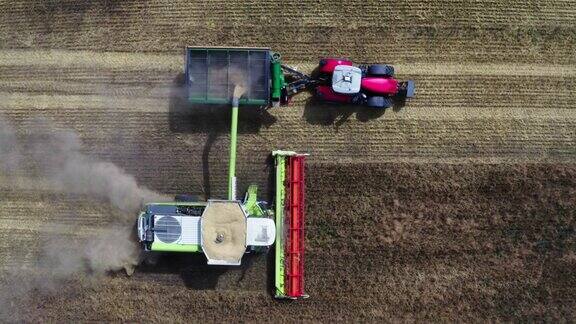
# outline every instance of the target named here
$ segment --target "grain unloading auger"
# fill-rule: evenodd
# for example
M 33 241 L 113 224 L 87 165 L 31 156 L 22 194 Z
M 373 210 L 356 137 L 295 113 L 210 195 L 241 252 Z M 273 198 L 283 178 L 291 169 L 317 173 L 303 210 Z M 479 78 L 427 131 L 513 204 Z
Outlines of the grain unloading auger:
M 244 197 L 241 201 L 236 196 L 236 178 L 235 174 L 238 119 L 238 106 L 242 104 L 257 101 L 260 78 L 254 78 L 254 74 L 238 74 L 230 75 L 232 70 L 242 66 L 245 70 L 258 69 L 262 74 L 265 62 L 255 58 L 265 58 L 257 50 L 254 58 L 247 49 L 235 49 L 253 58 L 243 62 L 248 65 L 235 65 L 232 50 L 214 49 L 227 57 L 226 64 L 222 65 L 223 61 L 201 62 L 196 66 L 192 60 L 187 63 L 187 72 L 206 68 L 205 75 L 207 88 L 219 85 L 227 88 L 221 95 L 228 94 L 228 98 L 221 97 L 202 102 L 205 104 L 229 102 L 232 96 L 229 170 L 228 181 L 228 196 L 226 200 L 210 199 L 206 201 L 200 201 L 193 196 L 178 195 L 175 202 L 148 203 L 140 214 L 137 223 L 139 239 L 145 251 L 202 253 L 206 256 L 208 265 L 240 266 L 244 254 L 265 252 L 274 245 L 275 260 L 274 295 L 278 298 L 298 299 L 308 297 L 304 290 L 304 251 L 305 155 L 290 151 L 273 151 L 275 171 L 274 201 L 270 202 L 258 200 L 258 186 L 250 185 Z M 226 74 L 226 84 L 219 84 L 223 80 L 216 77 Z

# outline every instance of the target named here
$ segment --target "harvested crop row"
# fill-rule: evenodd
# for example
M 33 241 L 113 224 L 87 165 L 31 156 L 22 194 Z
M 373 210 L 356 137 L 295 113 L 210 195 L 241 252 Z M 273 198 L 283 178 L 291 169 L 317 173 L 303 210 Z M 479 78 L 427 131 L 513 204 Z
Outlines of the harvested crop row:
M 33 23 L 35 19 L 45 21 L 57 17 L 64 21 L 75 22 L 87 26 L 105 21 L 113 25 L 123 22 L 133 26 L 142 22 L 141 13 L 145 13 L 152 24 L 170 23 L 179 26 L 201 26 L 218 23 L 228 26 L 258 26 L 262 24 L 290 25 L 295 23 L 305 26 L 316 26 L 351 27 L 346 20 L 332 18 L 341 15 L 343 10 L 362 17 L 361 21 L 353 21 L 353 26 L 382 26 L 391 21 L 402 27 L 418 24 L 427 24 L 447 22 L 454 24 L 500 25 L 512 23 L 520 23 L 530 25 L 570 23 L 575 19 L 574 13 L 568 9 L 572 2 L 564 0 L 527 2 L 518 0 L 473 2 L 461 0 L 453 1 L 420 1 L 383 3 L 376 1 L 349 1 L 344 5 L 326 1 L 301 1 L 298 6 L 286 6 L 280 3 L 251 1 L 241 2 L 232 2 L 223 0 L 194 3 L 183 1 L 169 1 L 162 0 L 143 3 L 136 1 L 124 1 L 120 3 L 87 3 L 77 2 L 72 5 L 65 2 L 47 5 L 39 1 L 15 1 L 8 7 L 12 22 L 23 23 Z M 94 17 L 89 21 L 82 21 L 78 16 L 78 10 Z M 220 14 L 218 18 L 205 14 L 217 10 Z M 165 10 L 176 7 L 181 10 Z
M 56 109 L 59 102 L 67 106 L 77 105 L 106 108 L 112 105 L 118 110 L 161 111 L 171 102 L 182 95 L 175 80 L 180 73 L 172 71 L 154 71 L 137 73 L 122 71 L 59 70 L 56 76 L 53 68 L 39 69 L 35 67 L 25 67 L 3 75 L 0 79 L 0 95 L 4 96 L 6 105 L 15 109 L 26 101 L 32 105 L 39 105 L 42 99 L 46 108 Z M 497 74 L 487 76 L 467 75 L 445 75 L 441 74 L 427 75 L 412 73 L 406 76 L 417 80 L 419 89 L 417 99 L 411 101 L 407 113 L 424 107 L 431 108 L 455 108 L 466 110 L 480 108 L 567 109 L 573 108 L 576 104 L 576 76 L 513 76 Z M 303 94 L 294 99 L 294 104 L 303 105 L 310 96 Z M 38 76 L 33 80 L 27 80 L 27 76 L 33 68 Z M 115 101 L 105 100 L 111 96 L 115 97 Z M 51 94 L 48 98 L 41 96 Z
M 393 58 L 397 62 L 441 62 L 445 61 L 575 63 L 574 25 L 575 17 L 567 1 L 545 1 L 527 5 L 523 1 L 510 1 L 470 2 L 421 2 L 399 3 L 363 2 L 356 5 L 335 5 L 331 2 L 307 2 L 292 9 L 276 4 L 212 2 L 194 4 L 157 2 L 148 4 L 132 2 L 97 4 L 86 2 L 47 4 L 40 2 L 5 3 L 0 26 L 1 43 L 3 48 L 58 48 L 109 51 L 166 52 L 180 53 L 185 44 L 253 46 L 271 46 L 292 60 L 315 60 L 320 55 L 344 55 L 367 61 L 379 61 Z M 343 11 L 349 12 L 350 19 L 340 19 Z M 204 13 L 218 11 L 218 17 Z

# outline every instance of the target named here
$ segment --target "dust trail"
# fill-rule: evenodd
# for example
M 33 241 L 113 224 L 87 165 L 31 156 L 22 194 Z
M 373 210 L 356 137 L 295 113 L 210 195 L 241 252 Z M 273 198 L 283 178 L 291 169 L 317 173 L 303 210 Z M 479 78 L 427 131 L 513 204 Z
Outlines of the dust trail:
M 18 167 L 19 163 L 21 159 L 20 155 L 17 149 L 17 143 L 16 134 L 14 128 L 8 123 L 0 116 L 0 172 L 4 172 L 9 173 L 15 171 Z
M 3 172 L 9 175 L 22 171 L 29 175 L 34 175 L 38 179 L 47 180 L 51 191 L 86 195 L 106 202 L 123 212 L 115 221 L 115 226 L 130 226 L 134 223 L 135 215 L 145 202 L 166 200 L 165 196 L 139 185 L 134 176 L 126 173 L 123 169 L 112 163 L 95 159 L 82 152 L 82 143 L 78 134 L 74 131 L 58 128 L 46 119 L 37 118 L 33 123 L 28 134 L 18 137 L 13 127 L 0 116 L 0 163 Z M 22 163 L 21 156 L 26 156 L 27 163 Z
M 69 276 L 80 273 L 86 273 L 94 275 L 101 275 L 111 271 L 125 269 L 129 274 L 138 263 L 140 252 L 138 245 L 130 234 L 132 227 L 115 224 L 102 229 L 94 229 L 94 235 L 88 237 L 76 238 L 52 236 L 43 243 L 43 252 L 37 265 L 39 269 L 49 270 L 54 279 L 64 279 Z
M 25 279 L 19 274 L 19 270 L 0 277 L 0 315 L 0 319 L 11 319 L 3 315 L 15 313 L 15 301 L 26 297 L 34 291 L 51 291 L 64 280 L 71 277 L 88 274 L 97 275 L 124 269 L 130 272 L 139 261 L 140 250 L 134 239 L 133 225 L 138 211 L 145 202 L 167 200 L 164 196 L 139 185 L 134 177 L 115 164 L 93 158 L 82 152 L 82 143 L 78 134 L 73 131 L 59 128 L 46 119 L 36 119 L 24 134 L 19 134 L 0 114 L 0 174 L 6 178 L 15 177 L 24 174 L 47 183 L 50 191 L 74 194 L 82 194 L 107 203 L 119 210 L 118 217 L 104 228 L 95 228 L 92 237 L 72 238 L 59 235 L 48 236 L 42 243 L 43 248 L 37 263 L 30 270 L 44 274 L 41 279 Z M 67 231 L 63 229 L 54 233 Z M 59 225 L 46 224 L 55 227 Z
M 93 197 L 106 200 L 112 205 L 129 215 L 129 220 L 133 220 L 133 215 L 129 214 L 136 212 L 144 202 L 162 199 L 161 195 L 138 185 L 135 178 L 113 163 L 97 160 L 81 152 L 82 144 L 77 133 L 69 130 L 60 130 L 45 119 L 37 119 L 33 125 L 34 133 L 27 136 L 24 142 L 24 149 L 35 164 L 41 175 L 51 180 L 55 188 L 65 192 L 89 195 Z

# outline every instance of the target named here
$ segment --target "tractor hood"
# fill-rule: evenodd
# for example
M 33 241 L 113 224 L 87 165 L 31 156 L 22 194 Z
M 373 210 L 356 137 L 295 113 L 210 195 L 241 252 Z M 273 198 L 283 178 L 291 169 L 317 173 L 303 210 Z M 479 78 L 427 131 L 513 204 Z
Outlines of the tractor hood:
M 332 80 L 332 88 L 334 92 L 344 94 L 355 94 L 359 92 L 361 87 L 362 72 L 358 67 L 343 65 L 337 65 L 334 70 Z
M 362 79 L 361 85 L 362 89 L 371 93 L 382 95 L 395 95 L 398 91 L 398 82 L 395 78 L 372 77 L 366 77 Z

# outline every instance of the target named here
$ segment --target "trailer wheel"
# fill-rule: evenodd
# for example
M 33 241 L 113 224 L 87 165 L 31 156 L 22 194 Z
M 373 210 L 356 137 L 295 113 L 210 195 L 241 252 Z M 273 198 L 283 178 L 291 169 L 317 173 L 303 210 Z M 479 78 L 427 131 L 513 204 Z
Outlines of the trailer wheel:
M 387 65 L 375 64 L 368 67 L 367 74 L 370 76 L 377 76 L 392 77 L 394 74 L 394 67 L 389 65 Z
M 200 201 L 200 197 L 197 195 L 181 194 L 179 194 L 175 196 L 175 201 L 180 202 L 196 202 Z
M 371 96 L 373 97 L 368 97 L 367 102 L 366 102 L 369 107 L 380 108 L 388 108 L 392 106 L 392 101 L 388 98 L 383 97 L 379 96 Z

